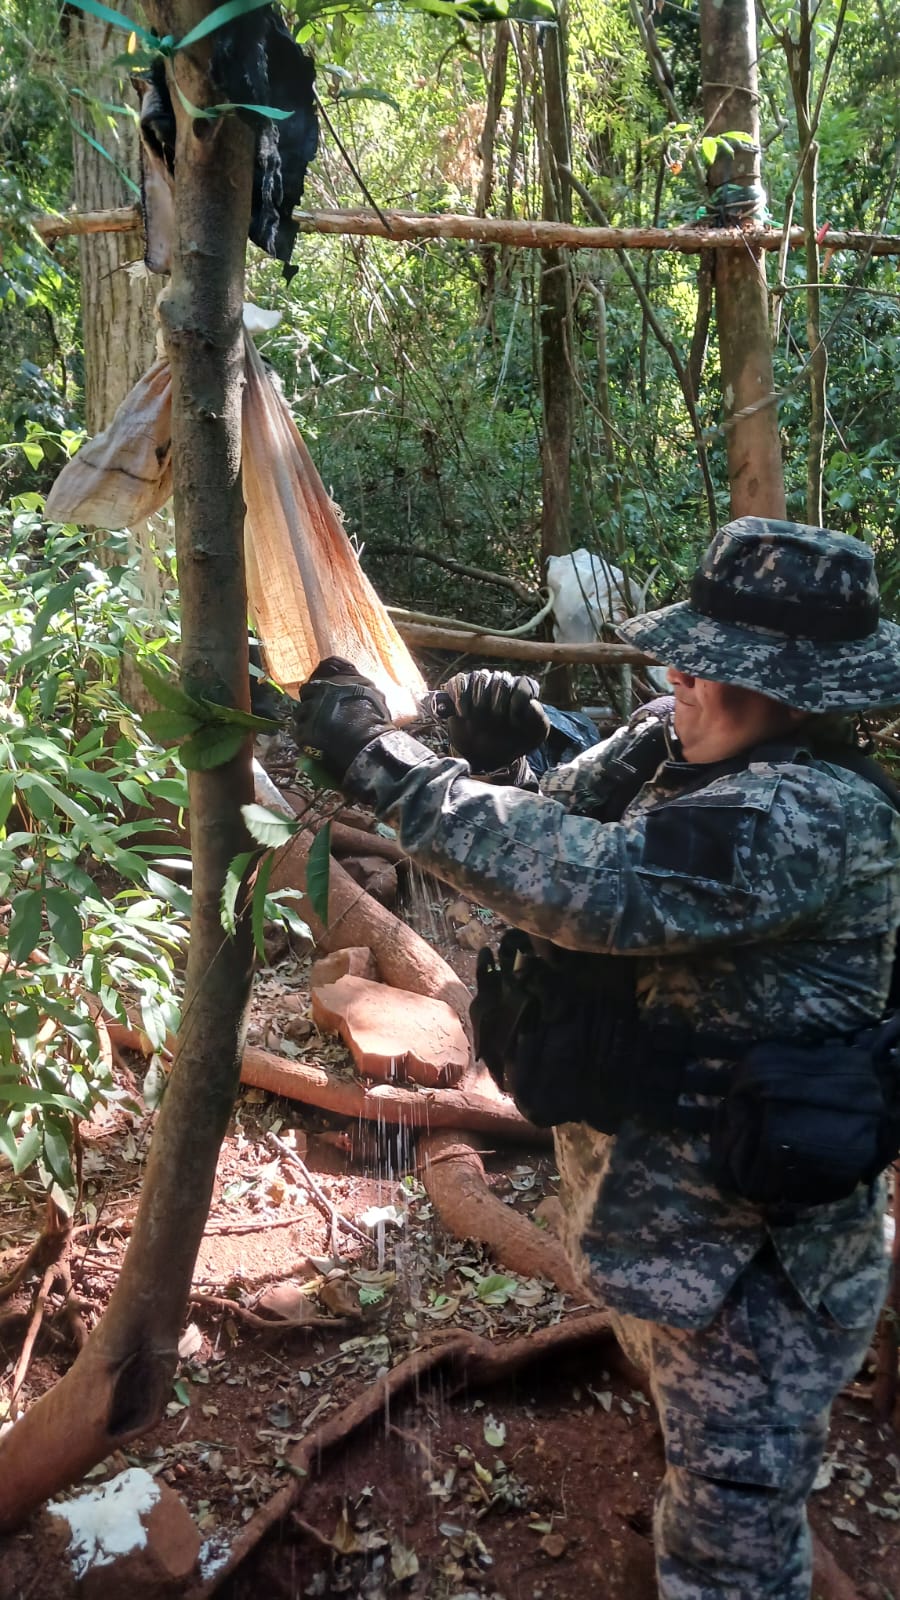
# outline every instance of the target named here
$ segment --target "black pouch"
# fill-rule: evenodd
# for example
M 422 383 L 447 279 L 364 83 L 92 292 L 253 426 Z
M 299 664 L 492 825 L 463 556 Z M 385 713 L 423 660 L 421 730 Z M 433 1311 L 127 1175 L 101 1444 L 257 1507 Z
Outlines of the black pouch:
M 619 961 L 607 975 L 596 956 L 588 962 L 561 950 L 548 960 L 538 955 L 527 935 L 513 929 L 503 936 L 496 957 L 491 950 L 480 951 L 477 966 L 477 992 L 470 1009 L 476 1050 L 500 1088 L 511 1095 L 522 1114 L 539 1127 L 581 1120 L 604 1132 L 616 1132 L 625 1116 L 634 1113 L 634 1051 L 637 1016 L 628 972 Z
M 775 1041 L 756 1045 L 735 1065 L 727 1094 L 716 1109 L 711 1136 L 711 1153 L 716 1179 L 720 1187 L 761 1205 L 815 1206 L 848 1197 L 860 1183 L 870 1183 L 900 1152 L 900 1069 L 896 1053 L 900 1019 L 896 1018 L 849 1041 L 805 1047 Z

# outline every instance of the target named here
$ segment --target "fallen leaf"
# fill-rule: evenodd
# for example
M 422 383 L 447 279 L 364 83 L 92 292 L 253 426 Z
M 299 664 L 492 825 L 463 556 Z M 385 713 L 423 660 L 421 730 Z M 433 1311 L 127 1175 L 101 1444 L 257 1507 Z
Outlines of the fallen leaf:
M 567 1542 L 563 1534 L 550 1532 L 541 1539 L 539 1547 L 550 1559 L 558 1560 L 565 1554 L 567 1547 Z
M 484 1419 L 483 1431 L 485 1441 L 491 1448 L 501 1449 L 506 1439 L 506 1427 L 504 1423 L 498 1422 L 489 1412 Z
M 391 1554 L 390 1561 L 392 1574 L 398 1582 L 411 1578 L 419 1572 L 419 1562 L 415 1551 L 405 1546 L 398 1540 L 393 1540 L 391 1544 Z
M 202 1349 L 203 1341 L 203 1336 L 199 1328 L 195 1323 L 191 1322 L 187 1326 L 182 1334 L 178 1344 L 177 1351 L 180 1360 L 185 1360 L 196 1354 Z
M 839 1517 L 832 1517 L 831 1521 L 834 1527 L 839 1531 L 856 1538 L 861 1537 L 861 1533 L 858 1527 L 852 1522 L 845 1518 Z
M 289 1324 L 299 1325 L 314 1319 L 316 1314 L 309 1295 L 302 1285 L 292 1280 L 286 1280 L 269 1287 L 256 1303 L 256 1310 L 265 1312 Z

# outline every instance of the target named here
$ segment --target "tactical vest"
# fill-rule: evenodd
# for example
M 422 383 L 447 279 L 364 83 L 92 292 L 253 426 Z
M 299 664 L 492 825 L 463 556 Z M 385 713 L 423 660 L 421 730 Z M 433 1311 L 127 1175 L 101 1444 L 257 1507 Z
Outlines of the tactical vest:
M 767 1206 L 806 1206 L 844 1197 L 861 1182 L 871 1182 L 900 1152 L 900 963 L 896 955 L 886 1018 L 851 1037 L 804 1045 L 774 1039 L 753 1044 L 685 1027 L 646 1024 L 638 1015 L 632 962 L 622 958 L 572 952 L 510 929 L 495 952 L 479 952 L 476 993 L 471 1012 L 477 1053 L 527 1118 L 541 1127 L 582 1120 L 604 1133 L 615 1134 L 626 1120 L 638 1120 L 651 1130 L 708 1134 L 715 1175 L 722 1188 Z M 616 821 L 669 754 L 663 715 L 657 710 L 655 724 L 607 765 L 587 813 L 602 822 Z M 697 767 L 696 782 L 679 788 L 679 797 L 756 762 L 788 764 L 812 760 L 812 751 L 797 742 L 772 741 L 725 762 Z M 900 813 L 900 791 L 867 754 L 843 749 L 816 752 L 816 756 L 862 774 Z

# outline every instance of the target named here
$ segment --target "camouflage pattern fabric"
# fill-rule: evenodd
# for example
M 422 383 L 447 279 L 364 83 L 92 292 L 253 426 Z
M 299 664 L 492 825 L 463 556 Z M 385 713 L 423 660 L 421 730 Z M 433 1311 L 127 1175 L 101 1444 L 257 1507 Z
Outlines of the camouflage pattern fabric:
M 755 690 L 802 710 L 817 712 L 861 709 L 900 704 L 900 626 L 879 619 L 879 596 L 871 550 L 859 540 L 829 530 L 764 518 L 744 517 L 722 527 L 714 537 L 693 580 L 690 600 L 630 619 L 616 627 L 621 638 L 682 672 Z
M 802 1041 L 852 1031 L 880 1014 L 887 995 L 900 902 L 900 816 L 862 776 L 820 760 L 777 765 L 755 760 L 745 770 L 704 783 L 702 767 L 665 760 L 616 823 L 599 823 L 590 812 L 604 794 L 604 771 L 649 729 L 627 728 L 544 777 L 539 795 L 473 781 L 464 762 L 438 756 L 397 730 L 364 748 L 349 770 L 345 787 L 393 823 L 412 858 L 527 932 L 572 949 L 617 955 L 634 964 L 639 1005 L 649 1023 L 680 1023 L 738 1040 L 780 1037 Z M 861 1188 L 847 1200 L 778 1217 L 720 1191 L 711 1179 L 705 1137 L 650 1133 L 635 1120 L 610 1139 L 581 1124 L 556 1129 L 566 1247 L 591 1290 L 641 1340 L 666 1431 L 668 1470 L 656 1521 L 663 1600 L 802 1600 L 810 1589 L 802 1507 L 822 1448 L 831 1399 L 863 1354 L 886 1285 L 881 1192 Z M 769 1462 L 758 1494 L 747 1494 L 749 1462 Z
M 708 1328 L 686 1331 L 612 1314 L 613 1326 L 625 1351 L 648 1375 L 663 1431 L 667 1466 L 653 1516 L 659 1595 L 673 1600 L 808 1600 L 811 1581 L 811 1547 L 805 1507 L 826 1441 L 831 1397 L 853 1378 L 865 1358 L 881 1302 L 881 1280 L 854 1283 L 853 1326 L 843 1327 L 826 1312 L 813 1313 L 797 1296 L 769 1248 L 744 1271 Z

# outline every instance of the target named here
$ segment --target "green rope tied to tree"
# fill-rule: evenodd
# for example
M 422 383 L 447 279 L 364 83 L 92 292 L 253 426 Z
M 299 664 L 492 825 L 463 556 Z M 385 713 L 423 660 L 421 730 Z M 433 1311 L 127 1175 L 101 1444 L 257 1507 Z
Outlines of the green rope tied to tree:
M 717 227 L 728 227 L 751 221 L 762 224 L 769 220 L 769 216 L 766 191 L 759 182 L 751 180 L 747 183 L 725 182 L 711 192 L 708 201 L 696 212 L 696 220 Z

